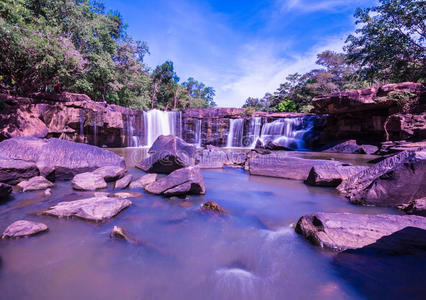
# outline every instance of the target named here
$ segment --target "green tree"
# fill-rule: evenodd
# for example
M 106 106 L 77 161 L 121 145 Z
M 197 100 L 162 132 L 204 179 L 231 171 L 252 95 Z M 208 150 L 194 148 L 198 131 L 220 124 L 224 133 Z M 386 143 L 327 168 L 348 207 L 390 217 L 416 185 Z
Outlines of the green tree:
M 284 100 L 278 104 L 278 110 L 281 112 L 297 112 L 297 105 L 294 101 L 290 100 Z

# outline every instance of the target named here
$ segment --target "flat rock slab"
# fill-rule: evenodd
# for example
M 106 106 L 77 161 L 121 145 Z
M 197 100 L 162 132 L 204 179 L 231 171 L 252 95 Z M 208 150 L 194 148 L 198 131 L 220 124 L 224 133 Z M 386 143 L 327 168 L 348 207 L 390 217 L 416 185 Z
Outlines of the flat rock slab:
M 7 158 L 1 158 L 2 154 L 0 152 L 0 182 L 6 183 L 12 185 L 18 184 L 19 182 L 39 175 L 39 170 L 34 162 L 29 162 L 20 160 L 16 160 Z
M 316 214 L 307 215 L 300 218 L 296 226 L 296 231 L 304 236 L 313 243 L 322 247 L 336 250 L 357 249 L 373 243 L 384 236 L 389 235 L 406 227 L 414 227 L 426 229 L 426 218 L 418 216 L 408 215 L 369 215 L 345 213 L 314 213 Z
M 124 189 L 128 187 L 130 183 L 133 179 L 133 176 L 130 174 L 128 174 L 115 182 L 115 189 Z
M 344 163 L 330 160 L 322 160 L 306 159 L 288 156 L 286 152 L 275 152 L 264 155 L 252 151 L 249 156 L 248 162 L 249 164 L 249 172 L 251 175 L 255 175 L 284 178 L 287 179 L 306 180 L 312 167 L 319 165 L 338 166 L 344 165 Z
M 72 181 L 72 185 L 73 189 L 80 190 L 91 191 L 99 189 L 106 188 L 107 184 L 103 177 L 101 175 L 90 172 L 85 172 L 87 173 L 83 173 L 75 175 Z
M 96 169 L 92 172 L 103 177 L 105 181 L 109 182 L 110 181 L 114 181 L 121 178 L 125 175 L 126 171 L 126 167 L 116 166 L 107 166 Z
M 346 166 L 324 165 L 316 165 L 311 169 L 307 178 L 305 181 L 306 184 L 316 186 L 337 187 L 342 181 L 368 168 L 364 166 Z
M 2 239 L 13 238 L 28 236 L 30 236 L 38 233 L 43 232 L 48 230 L 48 228 L 45 224 L 24 220 L 18 220 L 13 223 L 7 227 L 5 231 L 3 232 Z
M 61 202 L 45 211 L 44 214 L 60 217 L 77 217 L 92 221 L 104 221 L 110 219 L 129 206 L 133 203 L 126 199 L 111 197 L 101 196 L 103 197 L 96 197 L 66 202 Z
M 49 188 L 54 186 L 54 184 L 42 176 L 37 176 L 25 181 L 23 181 L 18 184 L 18 187 L 22 189 L 23 192 L 30 191 L 41 190 Z
M 152 183 L 156 181 L 158 177 L 158 174 L 153 173 L 151 174 L 146 174 L 144 175 L 140 178 L 130 183 L 130 188 L 143 188 Z

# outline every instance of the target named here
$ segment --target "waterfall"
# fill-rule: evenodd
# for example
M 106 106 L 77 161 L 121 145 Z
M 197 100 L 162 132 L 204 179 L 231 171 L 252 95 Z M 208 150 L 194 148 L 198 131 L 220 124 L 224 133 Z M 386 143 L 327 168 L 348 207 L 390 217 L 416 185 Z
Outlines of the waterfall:
M 262 123 L 262 118 L 260 117 L 255 117 L 251 119 L 250 130 L 252 130 L 253 134 L 253 139 L 251 144 L 249 147 L 249 148 L 254 149 L 258 140 L 260 136 Z
M 155 140 L 161 135 L 173 135 L 181 137 L 182 135 L 181 112 L 169 111 L 151 110 L 144 113 L 144 126 L 146 134 L 146 146 L 151 147 Z
M 194 141 L 196 146 L 199 147 L 201 147 L 201 124 L 202 120 L 201 119 L 197 119 L 196 121 L 195 119 L 195 141 Z
M 263 145 L 265 145 L 270 142 L 273 142 L 281 146 L 289 148 L 296 150 L 302 150 L 306 149 L 306 145 L 303 138 L 305 134 L 311 131 L 314 125 L 313 123 L 314 119 L 309 117 L 297 117 L 295 118 L 284 118 L 276 120 L 270 123 L 264 124 L 262 128 L 260 140 L 262 141 Z
M 134 115 L 127 115 L 127 146 L 130 147 L 139 147 L 140 145 L 140 139 L 138 135 L 136 134 L 134 125 L 136 124 Z
M 229 133 L 227 139 L 227 143 L 226 147 L 230 148 L 233 147 L 242 147 L 243 141 L 243 139 L 244 119 L 230 119 L 230 124 Z

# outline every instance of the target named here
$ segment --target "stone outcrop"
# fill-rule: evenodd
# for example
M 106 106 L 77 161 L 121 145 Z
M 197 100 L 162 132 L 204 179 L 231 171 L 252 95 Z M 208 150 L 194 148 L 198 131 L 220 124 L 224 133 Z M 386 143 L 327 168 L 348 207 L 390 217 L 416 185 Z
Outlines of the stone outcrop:
M 73 189 L 87 191 L 93 191 L 98 189 L 102 189 L 107 187 L 107 183 L 101 175 L 91 172 L 85 172 L 87 173 L 76 174 L 72 180 L 72 185 Z
M 34 235 L 38 233 L 43 232 L 48 230 L 48 228 L 45 224 L 24 220 L 18 220 L 13 223 L 6 228 L 2 235 L 2 239 L 24 237 Z
M 165 136 L 164 135 L 158 137 L 148 152 L 151 155 L 140 164 L 137 164 L 136 167 L 146 172 L 153 173 L 163 173 L 168 174 L 178 169 L 188 167 L 194 165 L 195 161 L 195 153 L 196 149 L 194 145 L 187 143 L 180 138 L 171 135 Z
M 363 166 L 346 166 L 324 165 L 316 165 L 311 169 L 307 178 L 304 182 L 309 185 L 317 186 L 336 187 L 344 180 L 368 168 Z
M 9 185 L 4 183 L 0 183 L 0 199 L 4 199 L 9 197 L 13 190 L 12 186 Z
M 205 194 L 205 189 L 204 180 L 200 170 L 198 167 L 188 167 L 186 168 L 178 169 L 167 176 L 160 179 L 146 186 L 145 189 L 148 192 L 154 194 L 161 194 L 167 196 L 173 196 L 191 194 Z
M 44 177 L 40 176 L 36 176 L 26 181 L 23 181 L 18 184 L 18 186 L 23 192 L 30 191 L 43 190 L 54 186 L 55 185 Z
M 148 185 L 156 181 L 158 177 L 158 174 L 152 173 L 150 174 L 146 174 L 144 175 L 140 178 L 130 183 L 130 188 L 144 188 Z
M 286 155 L 286 152 L 275 152 L 264 155 L 253 151 L 249 154 L 248 163 L 249 173 L 252 175 L 266 176 L 290 179 L 301 180 L 306 180 L 312 167 L 319 165 L 338 166 L 344 165 L 343 163 L 336 161 L 328 160 L 304 159 L 296 157 L 291 157 Z
M 99 197 L 96 197 L 73 201 L 59 203 L 45 211 L 44 214 L 60 217 L 76 217 L 91 221 L 105 221 L 115 216 L 124 209 L 130 206 L 132 202 L 126 199 L 103 196 Z
M 364 205 L 391 206 L 395 207 L 399 205 L 407 204 L 413 200 L 426 196 L 426 151 L 405 151 L 393 156 L 392 156 L 353 176 L 342 182 L 337 189 L 341 192 L 353 203 Z
M 129 174 L 120 179 L 115 182 L 115 189 L 124 189 L 128 187 L 130 183 L 133 179 L 133 175 Z
M 313 214 L 304 216 L 300 218 L 296 226 L 296 232 L 301 234 L 313 243 L 324 248 L 339 250 L 353 249 L 360 248 L 373 243 L 384 236 L 387 236 L 408 226 L 426 229 L 426 218 L 418 216 L 401 215 L 369 215 L 345 213 L 315 213 Z
M 0 142 L 0 158 L 7 160 L 23 161 L 31 163 L 35 163 L 41 175 L 50 179 L 53 178 L 61 180 L 64 179 L 70 179 L 76 174 L 94 170 L 101 167 L 108 166 L 116 166 L 125 167 L 124 159 L 110 151 L 105 150 L 89 145 L 62 140 L 54 138 L 50 139 L 42 139 L 27 137 L 19 137 L 6 140 Z M 31 168 L 28 165 L 22 167 Z M 0 175 L 4 172 L 0 170 Z
M 24 180 L 26 180 L 39 175 L 39 170 L 34 162 L 29 162 L 22 160 L 16 160 L 8 158 L 2 158 L 2 154 L 0 150 L 0 183 L 1 182 L 6 183 L 11 185 L 15 185 Z M 1 150 L 1 142 L 0 144 L 0 148 Z

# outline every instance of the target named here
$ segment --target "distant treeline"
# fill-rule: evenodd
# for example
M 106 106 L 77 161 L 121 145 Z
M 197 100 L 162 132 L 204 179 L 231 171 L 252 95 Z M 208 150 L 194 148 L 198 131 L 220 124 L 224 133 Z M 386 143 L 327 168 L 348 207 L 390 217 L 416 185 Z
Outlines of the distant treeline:
M 191 107 L 214 107 L 215 90 L 192 78 L 182 83 L 174 70 L 173 62 L 167 61 L 151 70 L 144 62 L 144 56 L 150 53 L 147 43 L 133 40 L 126 32 L 126 26 L 119 12 L 113 11 L 106 12 L 102 2 L 86 0 L 0 0 L 0 88 L 21 95 L 29 95 L 35 92 L 46 91 L 58 92 L 63 90 L 87 94 L 93 99 L 140 109 L 160 108 L 165 109 L 179 109 Z
M 297 73 L 289 75 L 276 91 L 272 94 L 268 93 L 262 98 L 248 98 L 243 106 L 249 110 L 301 112 L 309 112 L 312 108 L 312 101 L 314 97 L 334 92 L 365 88 L 373 85 L 409 81 L 424 82 L 426 77 L 426 70 L 425 66 L 426 58 L 426 22 L 426 8 L 425 1 L 419 0 L 381 0 L 377 7 L 356 10 L 355 16 L 357 28 L 355 32 L 347 37 L 343 53 L 338 53 L 331 51 L 325 51 L 319 54 L 316 63 L 321 67 L 304 74 Z

